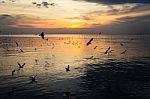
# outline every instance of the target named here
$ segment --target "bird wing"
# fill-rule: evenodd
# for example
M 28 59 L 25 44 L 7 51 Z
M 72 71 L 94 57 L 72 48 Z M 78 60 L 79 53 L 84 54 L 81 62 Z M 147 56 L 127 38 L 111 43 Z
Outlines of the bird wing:
M 44 35 L 45 34 L 41 35 L 42 39 L 44 39 Z
M 21 66 L 23 67 L 25 64 L 25 63 Z
M 109 47 L 104 54 L 107 54 L 110 49 L 110 47 Z
M 18 61 L 18 65 L 21 66 L 21 65 Z
M 91 40 L 92 42 L 93 38 L 91 38 L 86 45 L 89 46 L 87 45 L 91 44 Z

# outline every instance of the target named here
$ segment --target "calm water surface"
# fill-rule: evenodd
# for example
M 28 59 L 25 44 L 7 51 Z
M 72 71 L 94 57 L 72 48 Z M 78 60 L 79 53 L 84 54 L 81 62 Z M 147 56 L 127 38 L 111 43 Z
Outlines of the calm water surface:
M 0 36 L 0 99 L 29 99 L 33 98 L 42 99 L 107 99 L 150 99 L 150 40 L 150 35 L 89 35 L 67 35 L 45 35 L 45 40 L 36 35 L 26 35 Z M 30 76 L 35 76 L 36 74 L 37 83 L 31 83 Z M 18 62 L 21 64 L 26 63 L 23 69 L 18 70 Z M 86 44 L 91 38 L 95 38 L 88 47 Z M 66 69 L 67 65 L 70 65 L 70 71 L 66 72 L 65 67 Z M 111 52 L 104 54 L 109 47 Z M 12 74 L 12 70 L 16 70 L 13 77 Z M 16 41 L 19 45 L 17 47 Z M 20 51 L 22 48 L 23 52 Z

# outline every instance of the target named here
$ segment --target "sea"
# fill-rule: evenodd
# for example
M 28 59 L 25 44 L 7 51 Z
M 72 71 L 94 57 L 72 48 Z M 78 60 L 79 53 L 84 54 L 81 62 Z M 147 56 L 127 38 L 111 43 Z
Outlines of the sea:
M 45 34 L 44 40 L 38 35 L 0 35 L 0 99 L 150 99 L 150 35 L 115 35 L 93 34 Z M 65 70 L 69 67 L 69 70 Z

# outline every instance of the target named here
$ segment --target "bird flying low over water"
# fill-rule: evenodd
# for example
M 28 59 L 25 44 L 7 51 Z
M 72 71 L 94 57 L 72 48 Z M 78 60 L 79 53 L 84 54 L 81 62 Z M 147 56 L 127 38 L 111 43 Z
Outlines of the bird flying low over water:
M 13 70 L 12 72 L 12 76 L 13 76 L 16 70 Z
M 127 51 L 128 50 L 123 50 L 125 51 L 121 52 L 121 54 L 125 54 Z
M 70 67 L 69 64 L 67 68 L 65 68 L 66 70 L 66 72 L 70 71 Z
M 104 54 L 107 54 L 110 49 L 110 47 L 109 47 Z
M 95 46 L 94 49 L 95 49 L 99 46 Z
M 20 50 L 21 52 L 25 52 L 21 49 Z
M 43 32 L 40 34 L 38 35 L 42 37 L 43 40 L 44 38 L 45 33 Z
M 17 70 L 19 70 L 25 66 L 25 63 L 21 65 L 18 61 L 19 69 Z
M 93 39 L 92 37 L 87 43 L 86 45 L 88 46 L 90 44 L 92 44 L 90 43 L 94 40 Z
M 36 82 L 37 84 L 36 76 L 38 75 L 33 76 L 29 77 L 31 79 L 31 83 Z

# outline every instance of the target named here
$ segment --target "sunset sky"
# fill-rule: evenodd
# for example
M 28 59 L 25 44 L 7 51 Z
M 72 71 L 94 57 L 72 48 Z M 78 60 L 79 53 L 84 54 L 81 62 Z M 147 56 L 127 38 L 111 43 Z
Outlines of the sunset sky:
M 101 32 L 113 34 L 119 33 L 140 34 L 146 34 L 150 33 L 150 0 L 0 0 L 0 30 L 5 33 L 12 32 L 17 33 L 21 32 L 26 33 L 39 32 L 44 31 L 48 33 L 97 33 L 101 31 Z M 42 1 L 43 3 L 43 1 L 48 3 L 49 4 L 55 3 L 52 5 L 43 6 Z M 41 4 L 41 6 L 38 6 L 35 4 Z

